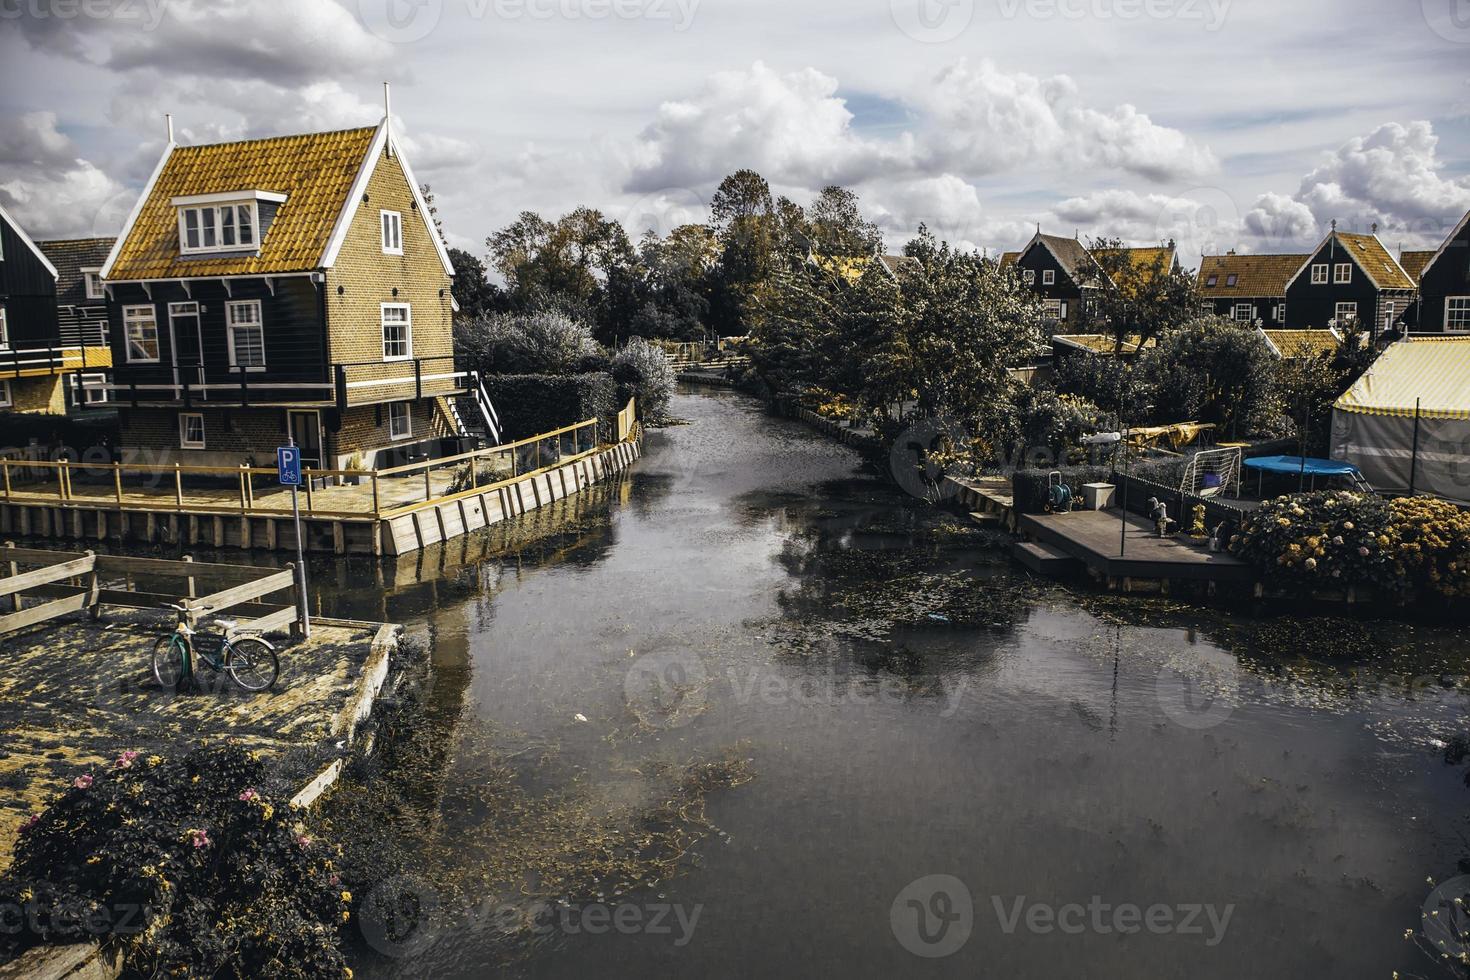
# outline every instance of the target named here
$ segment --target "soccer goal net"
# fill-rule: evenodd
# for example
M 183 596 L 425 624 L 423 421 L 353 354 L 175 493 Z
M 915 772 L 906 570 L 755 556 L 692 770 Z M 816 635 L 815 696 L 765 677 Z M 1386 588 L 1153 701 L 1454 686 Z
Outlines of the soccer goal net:
M 1240 448 L 1201 450 L 1191 458 L 1184 471 L 1180 488 L 1183 494 L 1201 497 L 1224 496 L 1239 496 L 1240 488 L 1242 453 Z

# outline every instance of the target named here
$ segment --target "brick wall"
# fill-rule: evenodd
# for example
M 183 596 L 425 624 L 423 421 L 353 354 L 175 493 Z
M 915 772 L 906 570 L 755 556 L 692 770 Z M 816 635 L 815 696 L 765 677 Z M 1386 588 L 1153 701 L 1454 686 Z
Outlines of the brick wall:
M 451 280 L 440 261 L 432 242 L 433 228 L 416 210 L 411 188 L 396 157 L 379 156 L 364 201 L 360 201 L 334 266 L 326 274 L 329 359 L 335 363 L 378 362 L 372 366 L 351 369 L 349 381 L 399 377 L 412 380 L 412 364 L 383 363 L 381 308 L 382 303 L 405 303 L 411 307 L 412 355 L 417 358 L 443 358 L 424 365 L 424 374 L 452 373 Z M 398 386 L 356 387 L 349 390 L 349 403 L 397 400 L 414 395 L 411 383 Z M 403 255 L 383 254 L 380 211 L 397 211 L 401 216 Z M 425 395 L 442 393 L 454 387 L 451 381 L 424 382 Z
M 175 462 L 190 465 L 234 467 L 250 459 L 257 466 L 274 466 L 275 450 L 287 442 L 286 411 L 278 408 L 198 408 L 204 418 L 206 448 L 201 450 L 180 448 L 179 409 L 130 408 L 121 410 L 119 444 L 125 459 L 139 456 L 142 462 L 156 461 L 161 465 Z
M 22 412 L 56 414 L 66 414 L 67 409 L 65 397 L 64 375 L 30 378 L 15 378 L 8 381 L 12 410 Z
M 388 405 L 350 407 L 344 414 L 340 429 L 333 438 L 331 447 L 336 465 L 345 469 L 353 453 L 361 452 L 364 468 L 380 468 L 397 464 L 388 456 L 408 452 L 420 452 L 423 444 L 455 436 L 441 398 L 411 401 L 411 436 L 397 440 L 390 438 Z

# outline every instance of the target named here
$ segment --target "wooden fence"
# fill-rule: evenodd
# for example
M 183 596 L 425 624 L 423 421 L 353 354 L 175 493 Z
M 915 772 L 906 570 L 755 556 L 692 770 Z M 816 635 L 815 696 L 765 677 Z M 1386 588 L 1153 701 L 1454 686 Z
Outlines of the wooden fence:
M 240 517 L 289 517 L 293 513 L 289 493 L 279 485 L 275 467 L 137 466 L 127 464 L 0 458 L 0 501 L 25 504 L 66 505 L 148 513 L 167 512 Z M 461 454 L 382 469 L 306 469 L 299 498 L 303 517 L 333 520 L 380 520 L 408 513 L 462 492 L 492 489 L 607 448 L 598 439 L 598 419 L 592 418 L 526 439 Z M 631 436 L 636 422 L 636 408 L 632 400 L 616 417 L 619 442 Z
M 103 605 L 161 610 L 171 603 L 186 606 L 191 623 L 206 611 L 213 616 L 229 610 L 244 618 L 234 629 L 265 633 L 288 627 L 294 636 L 304 636 L 305 597 L 300 595 L 293 565 L 280 569 L 198 562 L 187 556 L 179 561 L 96 554 L 90 551 L 78 553 L 22 548 L 8 541 L 0 550 L 0 568 L 9 572 L 0 576 L 0 609 L 8 605 L 11 611 L 0 616 L 0 636 L 73 612 L 89 610 L 95 618 Z M 134 586 L 140 579 L 154 589 L 156 580 L 177 581 L 179 587 L 166 592 L 142 591 Z M 263 601 L 275 593 L 290 592 L 289 604 Z M 209 582 L 215 590 L 200 595 L 199 581 Z

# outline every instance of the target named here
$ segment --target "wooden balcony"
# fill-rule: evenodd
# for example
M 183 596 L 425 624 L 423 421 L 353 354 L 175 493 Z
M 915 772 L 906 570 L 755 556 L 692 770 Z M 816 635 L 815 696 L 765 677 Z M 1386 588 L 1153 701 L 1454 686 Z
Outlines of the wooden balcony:
M 52 346 L 0 347 L 0 380 L 53 376 L 81 370 L 93 371 L 111 369 L 113 356 L 108 346 L 65 346 L 58 344 Z
M 198 364 L 121 366 L 109 388 L 114 404 L 132 407 L 334 407 L 341 411 L 348 407 L 464 393 L 467 372 L 457 371 L 452 355 L 399 360 L 330 364 L 324 372 L 253 371 L 237 367 L 227 369 Z

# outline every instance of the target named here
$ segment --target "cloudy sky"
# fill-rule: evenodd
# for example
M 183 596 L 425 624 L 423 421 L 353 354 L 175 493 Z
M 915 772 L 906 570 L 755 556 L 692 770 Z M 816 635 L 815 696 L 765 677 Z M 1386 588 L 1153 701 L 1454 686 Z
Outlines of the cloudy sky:
M 1470 9 L 1463 0 L 0 0 L 0 201 L 38 237 L 115 234 L 164 143 L 163 113 L 172 111 L 181 144 L 372 124 L 381 116 L 381 81 L 392 81 L 394 117 L 419 178 L 433 186 L 451 244 L 484 254 L 483 238 L 528 208 L 552 217 L 583 203 L 622 219 L 633 234 L 701 218 L 716 183 L 735 168 L 752 167 L 800 204 L 829 182 L 852 186 L 895 248 L 923 221 L 949 241 L 992 250 L 1018 247 L 1035 230 L 1121 237 L 1142 244 L 1174 236 L 1188 265 L 1202 250 L 1288 251 L 1320 238 L 1330 220 L 1359 231 L 1377 222 L 1388 246 L 1430 247 L 1470 208 Z

